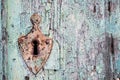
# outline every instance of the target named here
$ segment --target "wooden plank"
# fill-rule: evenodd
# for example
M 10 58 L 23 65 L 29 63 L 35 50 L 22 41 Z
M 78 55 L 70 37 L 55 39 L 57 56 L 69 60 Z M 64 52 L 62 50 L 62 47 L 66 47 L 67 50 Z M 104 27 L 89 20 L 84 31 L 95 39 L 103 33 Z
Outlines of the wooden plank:
M 63 1 L 62 6 L 63 17 L 62 21 L 61 30 L 63 27 L 65 44 L 66 63 L 65 76 L 65 80 L 86 80 L 91 80 L 95 79 L 96 80 L 100 79 L 104 79 L 104 68 L 103 57 L 102 52 L 98 52 L 100 42 L 104 41 L 104 33 L 105 29 L 103 15 L 104 17 L 104 1 L 96 0 L 98 1 L 92 0 L 77 0 L 74 2 L 69 1 L 65 0 L 67 1 Z M 61 31 L 60 33 L 62 33 Z M 99 38 L 100 37 L 102 38 Z
M 57 43 L 55 38 L 54 37 L 54 33 L 53 29 L 57 23 L 53 20 L 55 20 L 55 11 L 56 13 L 55 6 L 55 1 L 51 1 L 51 3 L 47 2 L 46 5 L 47 3 L 46 8 L 46 12 L 48 12 L 46 17 L 48 17 L 48 22 L 46 22 L 50 24 L 46 25 L 48 28 L 48 34 L 52 37 L 54 41 L 53 40 L 54 44 L 53 42 L 53 48 L 52 53 L 49 59 L 48 60 L 48 61 L 45 66 L 45 69 L 56 69 L 56 70 L 60 69 L 60 60 L 59 62 L 60 57 L 59 48 L 59 44 Z
M 61 11 L 61 15 L 60 13 L 61 17 L 61 26 L 57 29 L 59 33 L 60 34 L 62 35 L 63 43 L 62 42 L 63 48 L 63 49 L 65 56 L 65 62 L 64 60 L 65 66 L 65 70 L 63 72 L 64 75 L 62 75 L 64 79 L 62 80 L 71 80 L 69 79 L 73 80 L 77 80 L 78 79 L 78 75 L 76 67 L 77 66 L 76 63 L 76 59 L 75 61 L 76 57 L 76 51 L 75 53 L 76 44 L 75 46 L 76 38 L 76 28 L 77 20 L 79 19 L 76 19 L 79 14 L 79 12 L 80 12 L 82 8 L 78 8 L 81 6 L 79 4 L 75 4 L 74 1 L 70 0 L 72 1 L 64 0 L 64 1 L 62 0 Z
M 105 80 L 103 79 L 108 80 L 119 79 L 120 73 L 119 45 L 119 36 L 120 38 L 119 29 L 119 12 L 120 7 L 119 3 L 120 3 L 118 0 L 105 0 L 107 1 L 101 0 L 53 0 L 55 1 L 49 0 L 15 0 L 17 1 L 11 0 L 7 0 L 7 13 L 8 11 L 7 20 L 7 33 L 6 32 L 6 23 L 4 19 L 1 21 L 4 21 L 3 26 L 0 27 L 0 32 L 1 30 L 4 35 L 4 36 L 0 34 L 0 40 L 8 33 L 8 37 L 7 37 L 3 40 L 1 45 L 5 52 L 1 55 L 0 53 L 0 64 L 2 64 L 5 66 L 1 67 L 0 66 L 0 79 L 3 79 L 2 78 L 7 80 L 7 76 L 8 76 L 8 80 Z M 48 36 L 53 38 L 54 40 L 53 50 L 49 59 L 45 66 L 45 68 L 36 75 L 34 75 L 29 71 L 24 62 L 20 54 L 17 43 L 17 40 L 19 36 L 27 34 L 30 30 L 31 28 L 31 24 L 29 20 L 30 16 L 35 12 L 37 12 L 42 16 L 42 20 L 40 28 L 41 28 L 43 33 Z M 115 49 L 112 53 L 111 51 L 111 47 L 112 43 L 115 45 L 114 49 Z M 3 54 L 6 53 L 6 48 L 7 49 L 8 54 Z M 5 78 L 1 74 L 4 74 L 6 78 Z M 4 12 L 2 16 L 6 16 L 4 14 Z M 8 43 L 6 43 L 6 40 L 8 40 Z M 3 57 L 5 61 L 3 63 Z M 6 3 L 3 4 L 6 5 Z
M 15 0 L 17 1 L 11 0 L 6 1 L 8 2 L 7 6 L 9 7 L 7 7 L 8 9 L 7 13 L 8 12 L 7 18 L 8 16 L 7 23 L 7 27 L 8 37 L 9 35 L 8 40 L 7 48 L 8 52 L 8 66 L 7 64 L 8 68 L 7 66 L 8 70 L 8 75 L 7 73 L 8 77 L 8 80 L 15 80 L 19 79 L 20 80 L 24 80 L 24 77 L 27 76 L 27 70 L 29 74 L 29 72 L 28 69 L 25 64 L 20 54 L 19 49 L 17 44 L 19 43 L 17 42 L 19 35 L 20 37 L 20 32 L 18 31 L 22 30 L 22 27 L 20 25 L 20 16 L 21 8 L 21 4 L 20 0 Z
M 112 80 L 113 80 L 113 76 L 112 73 L 113 75 L 111 67 L 112 66 L 111 61 L 111 57 L 110 50 L 109 45 L 110 47 L 110 39 L 111 39 L 110 35 L 108 31 L 109 31 L 108 27 L 110 18 L 109 17 L 110 15 L 109 10 L 110 6 L 109 1 L 111 0 L 106 0 L 105 3 L 105 10 L 104 8 L 105 13 L 104 17 L 105 21 L 105 29 L 106 35 L 105 33 L 106 39 L 106 51 L 103 56 L 105 59 L 104 58 L 105 72 L 105 79 Z M 108 66 L 109 66 L 109 67 L 108 68 Z
M 106 17 L 105 15 L 106 19 L 105 18 L 106 22 L 106 31 L 109 35 L 111 40 L 110 44 L 112 45 L 109 47 L 110 61 L 111 76 L 111 80 L 115 79 L 115 80 L 119 79 L 118 80 L 120 79 L 120 64 L 119 66 L 120 62 L 120 58 L 119 55 L 120 57 L 119 48 L 119 44 L 120 36 L 119 32 L 120 34 L 119 29 L 120 31 L 119 26 L 120 26 L 119 21 L 120 16 L 119 18 L 120 13 L 119 15 L 120 9 L 120 1 L 118 0 L 107 0 L 106 3 Z

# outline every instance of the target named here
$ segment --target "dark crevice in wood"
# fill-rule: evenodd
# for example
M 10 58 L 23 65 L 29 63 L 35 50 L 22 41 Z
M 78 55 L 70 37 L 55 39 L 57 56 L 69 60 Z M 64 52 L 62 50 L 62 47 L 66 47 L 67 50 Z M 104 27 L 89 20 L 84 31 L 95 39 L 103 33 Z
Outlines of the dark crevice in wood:
M 96 5 L 94 5 L 93 12 L 96 13 Z
M 115 45 L 114 47 L 115 40 L 112 34 L 111 35 L 111 41 L 110 50 L 112 55 L 111 56 L 112 60 L 112 64 L 111 65 L 113 70 L 113 74 L 112 77 L 113 75 L 113 80 L 115 80 Z M 117 45 L 116 44 L 116 46 L 117 46 Z
M 111 53 L 114 54 L 114 39 L 111 33 L 111 46 L 110 50 L 111 48 Z
M 109 47 L 110 49 L 109 45 L 110 47 L 110 41 L 111 39 L 108 33 L 106 33 L 105 36 L 105 48 L 103 49 L 104 51 L 103 55 L 103 59 L 105 70 L 105 80 L 111 80 L 112 79 L 112 75 L 111 62 L 111 56 L 109 50 L 110 52 Z
M 108 7 L 109 17 L 111 14 L 111 1 L 109 1 L 108 3 Z
M 2 80 L 7 80 L 5 75 L 3 75 L 2 78 Z
M 104 51 L 103 55 L 104 60 L 103 58 L 104 61 L 105 71 L 105 80 L 114 80 L 115 78 L 115 48 L 114 43 L 115 45 L 115 40 L 112 34 L 110 34 L 106 33 L 105 36 L 105 51 L 104 49 L 105 53 Z
M 11 60 L 15 61 L 17 59 L 14 58 Z
M 29 80 L 29 76 L 25 76 L 25 80 Z
M 58 70 L 54 69 L 54 73 L 55 72 Z

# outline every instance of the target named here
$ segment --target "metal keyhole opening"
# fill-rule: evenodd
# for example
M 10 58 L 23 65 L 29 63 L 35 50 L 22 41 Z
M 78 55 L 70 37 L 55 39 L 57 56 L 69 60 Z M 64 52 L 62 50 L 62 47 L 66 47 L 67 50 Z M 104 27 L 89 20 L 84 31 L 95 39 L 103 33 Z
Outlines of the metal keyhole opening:
M 32 41 L 33 45 L 33 55 L 37 56 L 39 52 L 38 53 L 38 48 L 39 42 L 36 40 L 34 40 Z
M 48 37 L 49 36 L 45 36 L 42 32 L 40 28 L 39 27 L 41 26 L 39 26 L 41 22 L 41 16 L 38 15 L 38 13 L 34 13 L 30 18 L 30 20 L 32 24 L 32 28 L 31 28 L 30 32 L 25 35 L 18 38 L 18 44 L 21 51 L 21 54 L 27 66 L 32 73 L 36 76 L 37 73 L 42 69 L 44 69 L 45 64 L 47 61 L 51 53 L 51 52 L 53 45 L 53 39 Z

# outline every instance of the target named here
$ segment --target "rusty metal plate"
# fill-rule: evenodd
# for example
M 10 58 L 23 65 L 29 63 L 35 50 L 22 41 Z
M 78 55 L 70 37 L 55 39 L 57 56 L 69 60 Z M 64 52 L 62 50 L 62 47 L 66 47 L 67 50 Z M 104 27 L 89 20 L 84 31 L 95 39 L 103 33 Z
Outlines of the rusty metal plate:
M 18 43 L 21 53 L 22 56 L 26 64 L 30 71 L 34 74 L 36 74 L 42 69 L 49 57 L 52 49 L 53 44 L 53 40 L 51 38 L 44 36 L 39 28 L 40 20 L 41 22 L 41 17 L 36 13 L 34 13 L 31 17 L 30 19 L 33 25 L 33 27 L 30 32 L 26 35 L 24 36 L 20 36 L 22 37 L 18 38 Z

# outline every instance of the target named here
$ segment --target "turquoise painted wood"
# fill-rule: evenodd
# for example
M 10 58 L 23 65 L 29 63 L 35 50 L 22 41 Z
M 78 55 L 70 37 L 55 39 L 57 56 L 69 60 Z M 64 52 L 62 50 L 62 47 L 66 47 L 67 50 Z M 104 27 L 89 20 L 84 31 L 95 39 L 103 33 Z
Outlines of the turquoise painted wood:
M 120 45 L 120 0 L 0 0 L 1 4 L 0 11 L 1 11 L 0 20 L 0 72 L 0 80 L 120 80 L 120 49 L 119 51 Z M 38 13 L 41 15 L 42 19 L 40 26 L 41 29 L 44 34 L 54 39 L 54 43 L 53 48 L 50 57 L 47 62 L 43 69 L 36 75 L 32 74 L 27 67 L 23 60 L 18 47 L 17 41 L 20 36 L 27 34 L 30 30 L 32 25 L 30 22 L 30 16 L 34 13 Z

